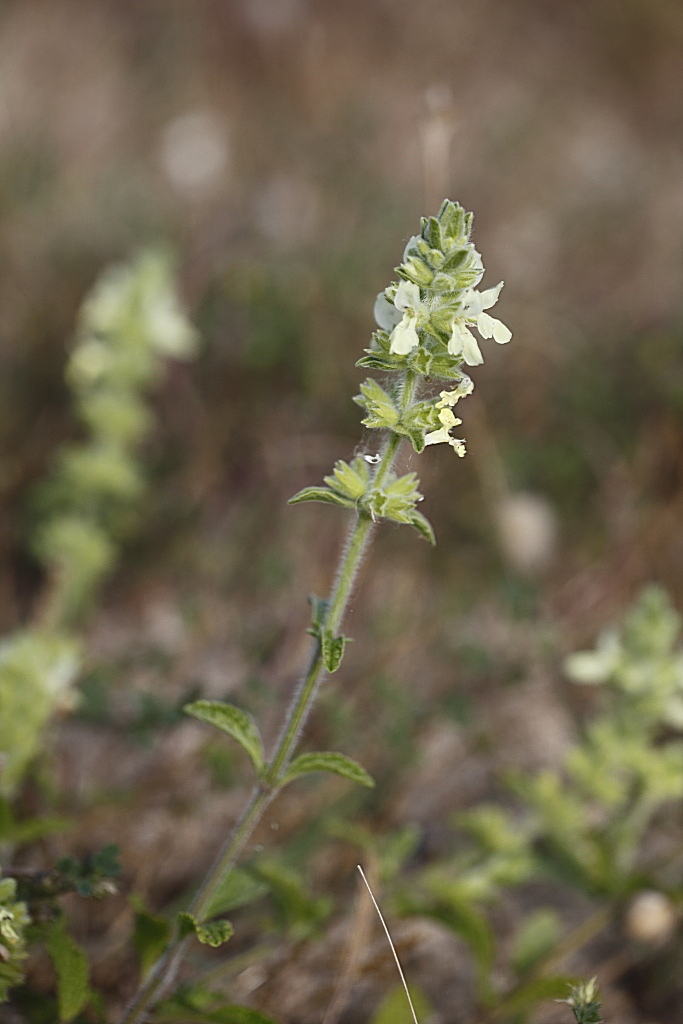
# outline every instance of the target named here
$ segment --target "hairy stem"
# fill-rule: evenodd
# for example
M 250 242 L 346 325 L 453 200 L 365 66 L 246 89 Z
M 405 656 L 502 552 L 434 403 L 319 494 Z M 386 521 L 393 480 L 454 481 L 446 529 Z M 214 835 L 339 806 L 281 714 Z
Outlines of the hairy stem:
M 292 699 L 283 728 L 271 757 L 242 814 L 236 823 L 190 905 L 189 911 L 198 921 L 209 915 L 214 898 L 245 847 L 268 806 L 277 795 L 280 779 L 295 751 L 303 728 L 313 708 L 319 686 L 325 674 L 320 641 L 316 639 L 312 650 L 308 669 Z M 354 583 L 374 524 L 368 512 L 358 510 L 340 558 L 339 566 L 328 604 L 325 628 L 335 634 L 339 631 L 352 594 Z M 119 1024 L 140 1024 L 153 1006 L 169 989 L 185 954 L 187 939 L 180 939 L 177 933 L 138 991 L 120 1019 Z M 375 487 L 385 483 L 391 471 L 402 439 L 399 435 L 391 433 L 387 436 L 374 477 Z M 406 372 L 400 403 L 402 413 L 412 405 L 418 380 L 413 373 Z

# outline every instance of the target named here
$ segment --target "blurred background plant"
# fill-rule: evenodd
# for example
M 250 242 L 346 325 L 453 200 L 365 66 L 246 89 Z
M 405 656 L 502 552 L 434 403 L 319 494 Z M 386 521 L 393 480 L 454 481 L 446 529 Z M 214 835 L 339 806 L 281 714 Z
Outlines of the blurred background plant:
M 118 556 L 121 542 L 140 515 L 144 486 L 138 451 L 142 437 L 151 428 L 151 415 L 145 402 L 145 392 L 161 375 L 164 357 L 187 358 L 195 351 L 196 334 L 179 307 L 170 276 L 169 260 L 159 253 L 147 253 L 130 266 L 115 267 L 100 279 L 83 305 L 78 334 L 66 370 L 77 414 L 85 430 L 84 439 L 61 446 L 52 473 L 32 497 L 28 541 L 46 577 L 29 625 L 0 641 L 0 796 L 11 797 L 39 746 L 42 728 L 58 708 L 68 708 L 73 684 L 82 670 L 82 657 L 74 628 L 92 609 L 96 593 Z
M 456 463 L 434 448 L 420 471 L 439 545 L 417 561 L 398 531 L 380 539 L 368 585 L 357 593 L 344 689 L 327 691 L 311 726 L 312 742 L 333 746 L 353 731 L 357 756 L 379 782 L 374 796 L 352 793 L 331 781 L 284 801 L 257 840 L 269 848 L 275 827 L 285 861 L 304 874 L 311 893 L 337 896 L 334 924 L 312 952 L 292 936 L 271 950 L 266 984 L 250 962 L 235 970 L 240 996 L 285 1019 L 322 1020 L 345 943 L 356 853 L 325 832 L 326 822 L 354 817 L 380 836 L 411 825 L 419 836 L 410 869 L 435 864 L 463 847 L 451 815 L 501 796 L 500 778 L 512 769 L 559 771 L 603 690 L 566 686 L 557 668 L 565 653 L 588 646 L 651 579 L 664 584 L 678 607 L 683 599 L 680 528 L 683 493 L 681 338 L 682 149 L 678 84 L 683 37 L 683 12 L 668 0 L 513 2 L 310 0 L 207 0 L 202 6 L 143 0 L 131 10 L 108 0 L 6 0 L 0 7 L 0 186 L 2 273 L 0 277 L 0 625 L 5 635 L 26 623 L 46 580 L 33 543 L 29 497 L 75 429 L 62 369 L 77 310 L 101 269 L 150 243 L 169 242 L 182 251 L 181 286 L 206 344 L 191 371 L 174 365 L 154 394 L 154 425 L 143 447 L 150 480 L 142 517 L 82 634 L 87 667 L 78 711 L 60 720 L 13 802 L 14 824 L 71 815 L 74 828 L 16 853 L 32 869 L 119 841 L 129 884 L 153 912 L 170 903 L 207 865 L 207 840 L 242 803 L 246 776 L 241 758 L 178 712 L 188 693 L 238 701 L 275 729 L 280 703 L 299 669 L 308 608 L 291 596 L 326 590 L 338 528 L 324 508 L 302 517 L 285 499 L 357 445 L 354 360 L 372 330 L 372 303 L 416 218 L 450 194 L 477 212 L 476 238 L 493 281 L 505 279 L 500 316 L 515 331 L 515 360 L 492 351 L 467 410 L 468 459 Z M 676 935 L 662 953 L 626 946 L 612 958 L 604 1012 L 625 1021 L 678 1020 L 681 1001 Z M 411 919 L 397 939 L 408 972 L 445 1019 L 472 1006 L 473 982 L 464 950 L 451 933 Z M 94 951 L 94 978 L 115 1007 L 131 965 L 121 936 L 136 914 L 121 895 L 76 914 L 75 934 Z M 364 1021 L 396 978 L 378 937 L 343 1013 Z M 256 932 L 247 928 L 236 949 L 247 958 Z M 34 986 L 51 986 L 48 970 L 32 966 Z M 663 822 L 655 815 L 646 840 L 657 847 Z M 514 921 L 518 906 L 506 896 L 502 912 Z M 576 967 L 589 978 L 600 964 Z
M 431 917 L 448 926 L 468 944 L 476 965 L 477 1019 L 527 1021 L 540 999 L 560 996 L 569 979 L 559 971 L 576 952 L 603 960 L 614 954 L 615 932 L 631 950 L 661 950 L 674 938 L 679 922 L 683 891 L 680 884 L 681 845 L 677 827 L 670 829 L 668 819 L 683 795 L 683 741 L 672 727 L 683 682 L 683 652 L 678 644 L 680 621 L 661 589 L 649 588 L 630 611 L 621 628 L 604 633 L 595 651 L 572 654 L 566 661 L 567 672 L 575 681 L 605 686 L 606 699 L 598 713 L 591 715 L 574 745 L 567 750 L 562 769 L 511 773 L 507 784 L 522 800 L 513 806 L 483 804 L 456 816 L 453 824 L 462 836 L 457 854 L 397 882 L 395 901 L 401 913 Z M 501 902 L 517 898 L 517 914 L 501 928 Z M 576 900 L 593 909 L 572 926 L 571 916 Z

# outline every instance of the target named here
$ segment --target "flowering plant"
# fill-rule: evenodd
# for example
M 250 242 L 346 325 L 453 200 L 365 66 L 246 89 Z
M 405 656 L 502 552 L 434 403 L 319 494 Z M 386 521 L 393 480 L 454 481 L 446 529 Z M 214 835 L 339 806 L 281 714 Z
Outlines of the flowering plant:
M 462 369 L 484 361 L 471 329 L 502 344 L 511 339 L 510 329 L 484 311 L 495 305 L 503 283 L 482 292 L 475 290 L 483 275 L 483 263 L 470 238 L 472 218 L 456 203 L 446 200 L 436 217 L 422 218 L 420 234 L 410 239 L 396 274 L 400 280 L 389 285 L 374 303 L 378 329 L 358 365 L 391 374 L 386 388 L 372 378 L 365 381 L 354 400 L 365 410 L 363 425 L 382 434 L 378 455 L 360 455 L 348 462 L 340 459 L 321 485 L 305 487 L 289 500 L 293 505 L 311 500 L 339 506 L 355 513 L 329 599 L 311 597 L 313 642 L 308 667 L 292 701 L 278 740 L 269 756 L 254 720 L 241 709 L 219 701 L 199 700 L 185 707 L 188 713 L 221 730 L 240 744 L 252 762 L 256 778 L 254 792 L 186 913 L 180 914 L 166 948 L 120 1020 L 122 1024 L 139 1024 L 168 989 L 191 939 L 218 946 L 233 932 L 229 922 L 220 919 L 220 894 L 261 817 L 280 790 L 304 775 L 325 770 L 370 787 L 374 781 L 360 765 L 338 752 L 295 753 L 324 675 L 339 670 L 347 640 L 340 630 L 360 564 L 374 525 L 383 519 L 409 525 L 434 544 L 433 528 L 416 506 L 423 500 L 415 472 L 399 475 L 393 469 L 398 450 L 405 438 L 419 454 L 428 445 L 446 443 L 463 457 L 466 443 L 450 433 L 461 423 L 452 410 L 460 399 L 472 393 L 473 383 Z M 435 379 L 449 384 L 433 397 L 420 397 L 423 385 Z

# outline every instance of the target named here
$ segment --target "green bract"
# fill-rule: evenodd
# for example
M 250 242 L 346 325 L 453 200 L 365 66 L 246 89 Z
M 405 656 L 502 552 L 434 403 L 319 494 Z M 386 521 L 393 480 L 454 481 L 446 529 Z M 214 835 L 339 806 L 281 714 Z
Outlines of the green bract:
M 385 519 L 412 526 L 426 539 L 434 543 L 433 530 L 427 519 L 416 510 L 416 504 L 424 499 L 417 489 L 419 482 L 415 473 L 410 473 L 398 478 L 393 472 L 388 472 L 383 486 L 377 486 L 370 471 L 370 466 L 364 457 L 357 457 L 349 464 L 340 459 L 335 465 L 333 474 L 324 478 L 326 487 L 306 487 L 289 500 L 290 504 L 312 501 L 334 504 L 367 513 L 374 521 Z

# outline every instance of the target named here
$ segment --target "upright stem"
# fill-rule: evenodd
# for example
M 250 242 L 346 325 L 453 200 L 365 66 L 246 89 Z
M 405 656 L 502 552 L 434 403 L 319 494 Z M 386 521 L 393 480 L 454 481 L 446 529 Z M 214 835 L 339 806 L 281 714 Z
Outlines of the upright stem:
M 232 869 L 265 811 L 278 792 L 278 780 L 292 757 L 302 730 L 312 710 L 319 686 L 325 674 L 320 640 L 316 639 L 311 654 L 308 670 L 294 695 L 281 733 L 271 757 L 247 804 L 192 901 L 189 912 L 200 921 L 209 914 L 216 894 L 225 878 Z M 369 513 L 359 509 L 342 552 L 336 578 L 328 603 L 324 627 L 335 635 L 340 630 L 352 592 L 354 583 L 374 524 Z M 119 1024 L 140 1024 L 151 1008 L 168 990 L 184 956 L 187 941 L 176 934 L 120 1018 Z M 385 483 L 391 471 L 402 439 L 398 434 L 390 433 L 384 444 L 374 478 L 375 487 Z M 404 412 L 413 404 L 418 377 L 406 371 L 400 402 L 400 413 Z

